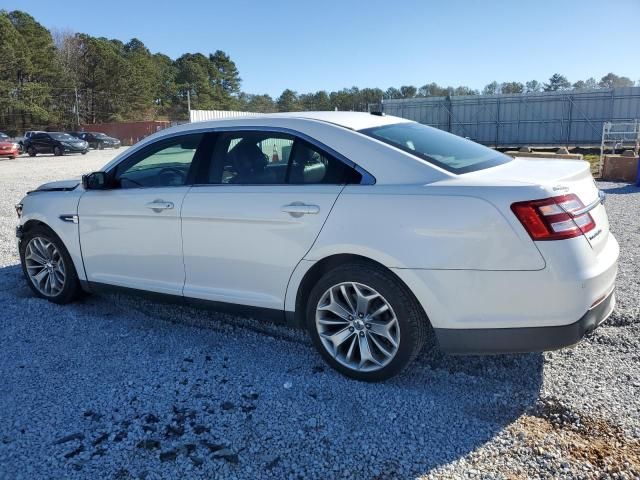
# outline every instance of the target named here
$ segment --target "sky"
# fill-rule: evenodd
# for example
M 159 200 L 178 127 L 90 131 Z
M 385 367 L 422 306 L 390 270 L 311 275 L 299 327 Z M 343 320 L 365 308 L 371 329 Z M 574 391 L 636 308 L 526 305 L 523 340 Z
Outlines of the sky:
M 286 87 L 301 93 L 324 89 L 330 91 L 353 86 L 386 88 L 435 82 L 444 86 L 464 85 L 478 89 L 491 82 L 546 80 L 557 71 L 573 82 L 593 76 L 598 79 L 610 72 L 640 80 L 640 53 L 637 45 L 640 34 L 640 0 L 540 0 L 532 1 L 416 0 L 325 0 L 213 1 L 116 0 L 102 1 L 0 0 L 0 9 L 26 11 L 49 29 L 68 30 L 127 41 L 136 36 L 154 53 L 160 52 L 175 58 L 186 52 L 209 53 L 219 49 L 229 54 L 240 70 L 243 91 L 256 94 L 267 93 L 276 98 Z

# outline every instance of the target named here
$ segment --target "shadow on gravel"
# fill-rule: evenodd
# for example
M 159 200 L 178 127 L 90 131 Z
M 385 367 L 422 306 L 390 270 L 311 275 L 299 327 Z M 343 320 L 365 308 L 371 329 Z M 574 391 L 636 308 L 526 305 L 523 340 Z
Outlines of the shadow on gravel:
M 605 188 L 600 189 L 609 194 L 621 194 L 640 193 L 640 187 L 633 184 L 628 184 L 627 185 Z
M 6 421 L 0 422 L 0 469 L 8 476 L 104 478 L 172 477 L 208 478 L 286 477 L 403 478 L 421 475 L 462 458 L 492 439 L 536 403 L 542 382 L 543 358 L 540 354 L 485 357 L 452 357 L 427 349 L 404 374 L 385 383 L 369 384 L 346 379 L 325 366 L 303 333 L 275 325 L 190 308 L 155 304 L 132 297 L 90 297 L 73 305 L 56 306 L 32 297 L 17 266 L 0 268 L 0 383 L 0 408 Z

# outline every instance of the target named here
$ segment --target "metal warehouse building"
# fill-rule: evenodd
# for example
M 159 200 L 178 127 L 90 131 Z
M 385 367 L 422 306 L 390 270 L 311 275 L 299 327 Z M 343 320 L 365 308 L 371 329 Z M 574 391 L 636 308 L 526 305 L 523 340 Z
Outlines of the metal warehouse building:
M 640 118 L 640 87 L 622 88 L 495 95 L 448 97 L 433 97 L 391 100 L 385 100 L 382 105 L 370 106 L 370 109 L 381 109 L 386 114 L 399 116 L 442 129 L 492 147 L 517 147 L 525 145 L 550 146 L 600 146 L 604 122 L 633 122 Z

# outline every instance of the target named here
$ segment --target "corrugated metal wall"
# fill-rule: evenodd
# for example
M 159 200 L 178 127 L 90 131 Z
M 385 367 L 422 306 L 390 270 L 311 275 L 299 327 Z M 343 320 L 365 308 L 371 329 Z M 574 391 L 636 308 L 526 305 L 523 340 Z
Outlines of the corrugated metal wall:
M 382 108 L 386 114 L 399 116 L 442 129 L 487 145 L 502 147 L 529 145 L 554 145 L 581 146 L 600 145 L 603 123 L 608 121 L 615 122 L 633 121 L 640 118 L 640 87 L 575 91 L 544 92 L 529 94 L 447 97 L 432 97 L 397 100 L 385 100 Z
M 250 112 L 235 111 L 221 110 L 190 110 L 190 122 L 206 121 L 211 120 L 217 120 L 219 119 L 230 118 L 252 116 L 257 116 L 261 115 L 260 113 Z

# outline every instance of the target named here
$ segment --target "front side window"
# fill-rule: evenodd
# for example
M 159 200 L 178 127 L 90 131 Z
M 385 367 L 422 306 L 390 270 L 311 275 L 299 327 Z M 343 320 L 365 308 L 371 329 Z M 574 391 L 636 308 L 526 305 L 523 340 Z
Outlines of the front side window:
M 403 150 L 455 174 L 461 174 L 475 171 L 503 164 L 512 161 L 510 157 L 482 145 L 435 128 L 412 122 L 387 125 L 363 130 L 359 132 Z
M 228 134 L 222 137 L 216 146 L 212 165 L 210 169 L 208 183 L 217 184 L 263 185 L 302 184 L 333 184 L 360 183 L 362 176 L 350 166 L 324 152 L 320 149 L 301 139 L 291 135 L 268 132 L 253 132 L 248 132 Z
M 122 188 L 139 188 L 181 186 L 186 184 L 190 168 L 202 138 L 202 134 L 193 134 L 159 142 L 147 148 L 125 161 L 117 167 L 115 177 L 116 185 Z

